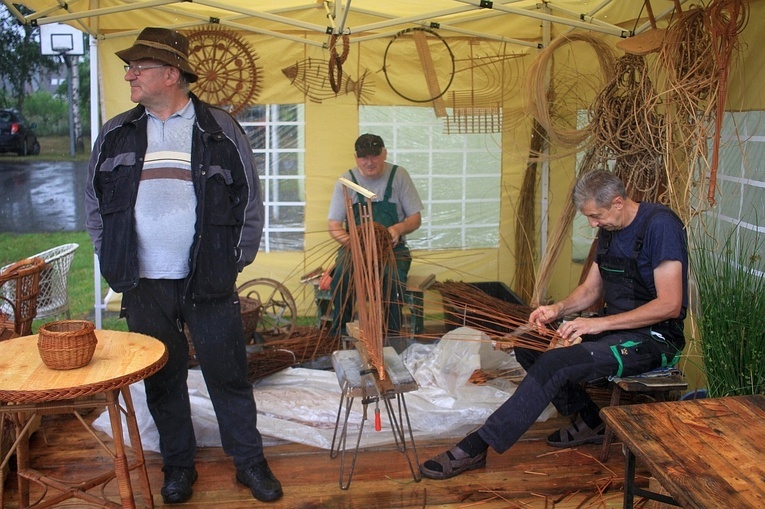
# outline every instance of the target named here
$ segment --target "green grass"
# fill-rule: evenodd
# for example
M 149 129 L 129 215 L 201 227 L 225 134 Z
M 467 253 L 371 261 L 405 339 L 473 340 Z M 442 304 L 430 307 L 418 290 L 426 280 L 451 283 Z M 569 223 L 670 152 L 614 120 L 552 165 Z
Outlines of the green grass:
M 69 275 L 70 314 L 72 319 L 81 319 L 94 320 L 94 267 L 93 248 L 87 232 L 57 232 L 55 233 L 40 233 L 26 234 L 0 233 L 0 267 L 60 245 L 74 242 L 79 244 L 73 260 Z M 116 318 L 116 313 L 103 313 L 102 329 L 127 330 L 125 320 Z M 54 319 L 54 317 L 48 317 L 33 322 L 33 332 L 36 332 L 39 326 Z M 102 279 L 102 296 L 106 295 L 108 288 Z

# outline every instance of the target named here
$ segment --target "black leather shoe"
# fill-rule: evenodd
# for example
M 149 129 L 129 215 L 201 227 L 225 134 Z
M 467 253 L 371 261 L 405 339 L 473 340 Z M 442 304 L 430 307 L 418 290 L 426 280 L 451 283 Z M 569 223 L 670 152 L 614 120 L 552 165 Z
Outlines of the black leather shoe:
M 194 467 L 179 467 L 163 466 L 164 477 L 164 481 L 161 493 L 164 503 L 169 504 L 176 504 L 186 502 L 193 494 L 192 485 L 197 481 L 197 472 Z
M 282 497 L 283 493 L 281 485 L 271 471 L 266 461 L 262 462 L 246 469 L 238 470 L 236 474 L 237 481 L 249 487 L 251 490 L 253 497 L 260 501 L 265 502 L 274 501 Z

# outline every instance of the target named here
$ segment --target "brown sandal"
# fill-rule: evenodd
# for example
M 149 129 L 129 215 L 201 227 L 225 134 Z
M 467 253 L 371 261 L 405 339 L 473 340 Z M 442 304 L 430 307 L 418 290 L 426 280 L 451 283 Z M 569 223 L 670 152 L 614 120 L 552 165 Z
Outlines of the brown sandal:
M 548 436 L 547 443 L 553 447 L 566 448 L 587 444 L 601 444 L 604 438 L 605 424 L 601 422 L 598 426 L 592 429 L 579 417 L 576 421 L 572 422 L 570 426 L 559 430 Z
M 460 448 L 455 446 L 447 452 L 441 453 L 420 465 L 420 470 L 423 476 L 427 478 L 441 480 L 454 477 L 466 471 L 484 467 L 486 464 L 487 450 L 474 457 L 469 456 Z M 442 471 L 433 470 L 424 466 L 430 462 L 434 462 L 438 464 L 442 467 Z

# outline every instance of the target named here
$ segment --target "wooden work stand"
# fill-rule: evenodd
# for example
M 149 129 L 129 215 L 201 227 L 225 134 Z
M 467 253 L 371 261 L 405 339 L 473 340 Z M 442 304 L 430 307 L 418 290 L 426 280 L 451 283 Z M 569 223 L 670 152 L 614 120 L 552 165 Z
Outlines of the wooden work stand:
M 355 466 L 364 426 L 368 416 L 368 408 L 370 404 L 379 405 L 381 401 L 385 409 L 398 450 L 406 456 L 414 481 L 420 481 L 419 463 L 404 396 L 406 392 L 416 390 L 418 386 L 393 347 L 385 347 L 383 350 L 387 379 L 381 380 L 366 358 L 363 348 L 336 351 L 330 356 L 342 391 L 330 453 L 330 458 L 341 457 L 339 485 L 344 490 L 349 488 Z M 345 459 L 349 417 L 355 398 L 361 398 L 363 414 L 353 452 L 353 456 L 346 480 L 345 471 Z M 407 446 L 407 434 L 411 445 Z M 342 424 L 340 415 L 344 415 Z
M 153 500 L 139 433 L 129 389 L 129 385 L 156 373 L 166 362 L 167 354 L 164 344 L 151 337 L 127 332 L 96 330 L 98 344 L 89 365 L 73 370 L 53 370 L 44 365 L 37 351 L 37 336 L 26 336 L 2 342 L 3 355 L 0 365 L 0 420 L 5 413 L 11 416 L 16 428 L 15 441 L 1 462 L 4 468 L 15 451 L 18 465 L 19 507 L 50 507 L 68 499 L 75 498 L 105 508 L 136 508 L 130 476 L 131 471 L 136 471 L 145 507 L 153 507 Z M 60 413 L 72 413 L 113 458 L 113 467 L 107 471 L 85 480 L 65 481 L 54 478 L 30 467 L 29 434 L 30 424 L 35 416 Z M 80 414 L 82 409 L 104 408 L 108 410 L 113 435 L 111 448 L 90 429 Z M 120 500 L 116 502 L 102 497 L 104 487 L 113 480 L 117 482 Z M 30 505 L 29 481 L 44 486 L 43 495 Z M 122 418 L 124 414 L 132 447 L 132 460 L 129 459 L 123 437 Z M 91 489 L 101 486 L 102 493 L 91 493 Z M 52 488 L 59 493 L 48 493 L 48 488 Z

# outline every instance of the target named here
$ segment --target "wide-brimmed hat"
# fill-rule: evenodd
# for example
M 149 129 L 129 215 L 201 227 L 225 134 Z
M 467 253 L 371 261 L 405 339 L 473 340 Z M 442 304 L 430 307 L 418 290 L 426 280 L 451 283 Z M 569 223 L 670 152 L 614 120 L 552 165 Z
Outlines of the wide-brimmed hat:
M 385 146 L 381 137 L 373 134 L 363 134 L 358 137 L 355 143 L 355 148 L 356 156 L 360 158 L 366 157 L 370 155 L 377 156 L 381 154 L 382 150 Z
M 188 61 L 189 43 L 187 37 L 176 31 L 164 28 L 148 27 L 141 31 L 134 43 L 130 48 L 116 52 L 117 56 L 128 64 L 132 61 L 147 59 L 159 61 L 178 68 L 184 73 L 190 83 L 196 82 L 198 78 L 197 74 L 191 67 Z

